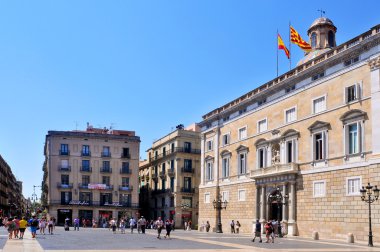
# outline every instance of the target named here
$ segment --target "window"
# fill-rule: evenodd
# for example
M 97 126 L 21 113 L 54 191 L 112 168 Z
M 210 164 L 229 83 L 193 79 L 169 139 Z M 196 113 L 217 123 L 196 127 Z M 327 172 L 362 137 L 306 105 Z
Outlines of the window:
M 66 205 L 69 204 L 72 199 L 72 192 L 61 192 L 61 203 L 62 205 Z
M 317 161 L 324 160 L 325 156 L 325 136 L 324 132 L 322 132 L 314 134 L 314 160 Z
M 240 128 L 238 132 L 239 138 L 239 140 L 243 140 L 243 139 L 247 138 L 247 131 L 246 127 L 242 127 L 244 128 Z
M 166 156 L 166 147 L 164 147 L 163 146 L 162 151 L 163 156 Z
M 229 159 L 230 161 L 229 157 L 224 157 L 222 160 L 222 177 L 225 178 L 229 177 Z
M 184 159 L 184 168 L 185 172 L 191 172 L 192 170 L 192 160 L 190 159 Z
M 296 109 L 295 107 L 290 109 L 289 109 L 285 111 L 285 122 L 288 123 L 289 123 L 296 120 L 297 119 L 296 116 Z
M 239 161 L 238 166 L 238 170 L 239 168 L 238 173 L 239 175 L 243 175 L 246 174 L 246 153 L 240 153 L 238 159 Z
M 213 149 L 212 146 L 213 148 L 213 144 L 212 140 L 208 140 L 207 143 L 207 151 L 211 151 Z
M 324 96 L 318 98 L 313 100 L 313 112 L 314 114 L 319 113 L 325 110 L 326 110 L 326 97 Z
M 103 169 L 106 171 L 110 171 L 110 161 L 103 161 Z
M 311 46 L 313 49 L 316 48 L 317 42 L 317 35 L 314 31 L 311 36 Z
M 223 122 L 225 122 L 229 120 L 229 116 L 227 116 L 223 118 Z
M 122 187 L 129 187 L 129 177 L 122 177 Z
M 350 59 L 344 62 L 344 66 L 348 66 L 355 63 L 359 61 L 359 57 L 355 57 L 355 58 Z
M 356 84 L 355 84 L 345 88 L 345 102 L 348 103 L 349 103 L 353 101 L 358 100 L 360 96 L 360 84 L 358 83 Z
M 227 201 L 228 203 L 229 199 L 229 192 L 227 191 L 223 191 L 222 194 L 222 201 Z
M 171 198 L 170 196 L 170 207 L 175 207 L 175 199 L 173 195 Z
M 166 179 L 164 179 L 166 178 L 162 179 L 162 189 L 161 187 L 162 190 L 166 190 Z
M 238 192 L 238 201 L 245 201 L 246 199 L 246 190 L 244 189 L 239 189 Z
M 267 119 L 262 119 L 264 120 L 259 121 L 257 125 L 259 126 L 257 126 L 258 128 L 258 133 L 259 133 L 263 132 L 267 130 Z
M 295 85 L 292 86 L 285 89 L 285 93 L 289 93 L 294 90 L 295 90 Z
M 82 185 L 87 186 L 88 186 L 89 183 L 90 185 L 90 176 L 86 175 L 82 175 Z
M 361 177 L 349 177 L 346 179 L 347 195 L 360 195 L 361 181 Z
M 239 110 L 239 115 L 240 115 L 246 112 L 246 108 Z
M 90 160 L 82 160 L 82 170 L 85 171 L 90 171 L 91 167 L 90 169 Z
M 104 157 L 110 157 L 110 147 L 108 146 L 103 146 L 103 150 L 101 154 L 103 158 Z
M 191 178 L 192 177 L 184 177 L 184 188 L 186 192 L 190 192 L 192 187 Z
M 204 203 L 210 203 L 210 193 L 205 193 L 204 196 Z
M 224 134 L 222 137 L 222 145 L 225 146 L 229 144 L 230 142 L 230 134 Z
M 89 145 L 83 145 L 82 148 L 82 156 L 90 156 L 90 149 Z
M 166 171 L 166 163 L 165 162 L 161 164 L 161 166 L 162 170 L 161 170 L 164 175 Z
M 361 126 L 360 122 L 356 122 L 345 126 L 346 128 L 346 154 L 356 154 L 361 152 Z M 348 147 L 347 145 L 348 143 Z M 348 149 L 348 153 L 347 151 Z
M 312 77 L 312 81 L 314 81 L 323 77 L 324 77 L 324 72 L 322 72 L 313 76 Z
M 258 102 L 258 106 L 260 106 L 265 103 L 266 103 L 266 98 L 263 99 L 259 101 Z
M 102 176 L 102 184 L 104 184 L 108 186 L 110 185 L 110 177 L 108 176 Z
M 130 158 L 129 148 L 123 148 L 123 150 L 122 157 L 125 158 Z
M 326 184 L 324 180 L 322 181 L 314 181 L 313 184 L 313 197 L 322 197 L 326 196 Z
M 69 185 L 69 175 L 63 175 L 62 173 L 61 178 L 61 185 Z
M 266 166 L 266 148 L 259 148 L 257 151 L 258 168 L 265 168 Z
M 90 203 L 92 200 L 92 194 L 89 192 L 80 192 L 79 195 L 79 200 L 82 202 Z
M 185 142 L 184 145 L 184 151 L 188 153 L 192 152 L 191 151 L 191 143 L 189 142 Z
M 172 160 L 170 162 L 170 168 L 173 172 L 174 170 L 174 168 L 175 162 L 176 161 Z
M 108 204 L 112 204 L 112 193 L 101 193 L 100 196 L 100 204 L 103 205 Z
M 171 143 L 171 153 L 174 153 L 175 149 L 175 144 L 173 143 Z
M 119 204 L 121 204 L 125 206 L 129 206 L 131 202 L 131 195 L 129 194 L 120 194 L 119 197 Z
M 286 151 L 286 163 L 290 163 L 294 162 L 293 158 L 294 154 L 294 144 L 295 146 L 294 141 L 296 140 L 292 140 L 290 141 L 286 141 L 286 147 L 285 145 Z
M 334 32 L 330 30 L 328 33 L 328 41 L 329 47 L 334 47 L 335 45 Z
M 70 167 L 69 166 L 69 160 L 61 160 L 61 169 L 66 169 L 67 171 Z
M 173 192 L 174 190 L 174 189 L 175 183 L 174 185 L 175 181 L 175 179 L 176 178 L 172 177 L 170 179 L 170 188 Z
M 60 153 L 60 155 L 68 155 L 69 153 L 69 151 L 68 144 L 61 144 Z
M 211 162 L 207 162 L 206 165 L 206 181 L 211 181 L 213 178 L 213 173 L 212 171 L 213 167 L 213 163 Z
M 129 162 L 122 162 L 122 172 L 124 173 L 128 173 L 129 171 Z

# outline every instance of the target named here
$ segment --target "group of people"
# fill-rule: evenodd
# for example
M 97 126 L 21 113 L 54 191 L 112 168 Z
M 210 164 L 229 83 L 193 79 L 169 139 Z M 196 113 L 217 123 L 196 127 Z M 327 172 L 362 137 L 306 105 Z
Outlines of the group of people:
M 12 238 L 19 239 L 23 239 L 26 228 L 29 226 L 31 230 L 32 235 L 32 239 L 36 237 L 37 230 L 40 230 L 40 234 L 41 234 L 45 235 L 45 231 L 46 227 L 48 227 L 48 231 L 52 236 L 55 225 L 55 220 L 53 217 L 51 218 L 47 221 L 46 217 L 43 217 L 39 219 L 38 220 L 37 216 L 32 216 L 32 218 L 27 221 L 25 216 L 20 219 L 16 216 L 14 217 L 5 217 L 2 222 L 2 224 L 6 229 L 7 227 L 8 235 L 8 239 L 14 239 Z
M 239 221 L 237 219 L 236 223 L 233 219 L 230 223 L 231 234 L 232 233 L 239 233 L 241 225 Z
M 274 243 L 274 239 L 280 235 L 278 234 L 281 234 L 283 238 L 286 234 L 285 231 L 286 229 L 284 221 L 279 223 L 277 220 L 273 219 L 275 220 L 269 220 L 269 221 L 265 223 L 264 228 L 266 239 L 266 243 Z M 261 228 L 261 224 L 258 219 L 257 221 L 256 219 L 255 230 L 255 234 L 253 239 L 252 242 L 254 242 L 256 237 L 259 237 L 259 242 L 261 243 L 262 242 L 262 238 L 261 236 L 262 232 Z
M 164 237 L 165 239 L 168 238 L 170 239 L 170 234 L 173 229 L 173 225 L 171 220 L 168 219 L 164 222 L 161 217 L 157 217 L 159 218 L 155 221 L 155 225 L 157 230 L 157 235 L 158 233 L 157 239 L 161 239 L 161 235 L 162 229 L 164 229 L 165 227 L 166 233 Z

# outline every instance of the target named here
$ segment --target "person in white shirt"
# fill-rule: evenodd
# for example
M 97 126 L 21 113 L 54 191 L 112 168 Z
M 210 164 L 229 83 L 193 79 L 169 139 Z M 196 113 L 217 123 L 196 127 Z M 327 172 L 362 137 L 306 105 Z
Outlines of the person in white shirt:
M 134 226 L 136 225 L 136 222 L 134 218 L 131 218 L 129 221 L 129 222 L 131 233 L 133 233 Z
M 158 219 L 155 224 L 156 224 L 158 234 L 157 238 L 160 239 L 162 238 L 160 237 L 162 229 L 164 224 L 161 218 L 162 217 L 158 217 Z

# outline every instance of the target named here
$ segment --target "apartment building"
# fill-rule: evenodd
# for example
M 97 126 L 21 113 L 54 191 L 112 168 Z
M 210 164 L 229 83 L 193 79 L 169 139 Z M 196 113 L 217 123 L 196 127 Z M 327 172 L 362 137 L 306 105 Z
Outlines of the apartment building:
M 201 179 L 199 189 L 199 222 L 209 221 L 214 228 L 218 223 L 217 212 L 213 206 L 213 200 L 221 196 L 222 200 L 227 202 L 227 208 L 222 210 L 222 225 L 226 232 L 232 219 L 241 221 L 241 232 L 252 233 L 256 218 L 262 223 L 277 218 L 287 224 L 286 232 L 290 235 L 311 236 L 313 231 L 318 231 L 321 238 L 346 238 L 348 233 L 353 233 L 357 240 L 367 239 L 368 231 L 368 205 L 361 201 L 360 188 L 368 183 L 380 186 L 380 24 L 340 45 L 336 46 L 335 36 L 337 29 L 330 19 L 322 17 L 314 21 L 308 31 L 309 37 L 313 50 L 302 59 L 295 68 L 234 100 L 204 115 L 200 125 L 202 134 L 201 147 Z M 380 218 L 372 219 L 374 233 L 380 233 Z M 380 206 L 377 201 L 373 206 L 372 213 L 376 216 L 380 213 Z
M 175 130 L 167 135 L 155 141 L 150 149 L 147 150 L 148 159 L 140 163 L 139 173 L 140 195 L 140 202 L 142 209 L 142 213 L 149 220 L 156 219 L 160 216 L 164 219 L 169 219 L 174 220 L 176 228 L 183 227 L 184 222 L 192 221 L 194 228 L 197 224 L 198 220 L 198 189 L 200 173 L 200 133 L 198 125 L 194 124 L 185 128 L 181 125 L 177 126 Z
M 43 201 L 47 207 L 49 214 L 57 219 L 58 224 L 63 224 L 66 217 L 72 220 L 77 217 L 88 220 L 96 220 L 100 226 L 111 218 L 134 217 L 138 216 L 138 170 L 140 138 L 136 136 L 134 131 L 99 129 L 88 125 L 86 131 L 49 131 L 46 137 L 44 152 L 46 160 L 44 164 Z

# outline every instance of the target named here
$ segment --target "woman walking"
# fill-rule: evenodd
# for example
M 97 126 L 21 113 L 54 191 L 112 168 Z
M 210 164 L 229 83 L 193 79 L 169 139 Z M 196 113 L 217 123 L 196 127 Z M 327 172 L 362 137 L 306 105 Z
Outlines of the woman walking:
M 170 233 L 172 229 L 172 225 L 170 221 L 168 220 L 167 219 L 165 223 L 166 235 L 163 237 L 166 238 L 168 237 L 170 240 Z
M 48 222 L 48 231 L 50 235 L 53 235 L 53 229 L 54 221 L 52 216 Z
M 46 221 L 45 217 L 43 217 L 40 221 L 39 226 L 40 230 L 40 234 L 44 234 L 45 236 Z
M 13 232 L 15 228 L 15 223 L 14 223 L 12 218 L 9 218 L 5 224 L 5 227 L 7 227 L 8 235 L 8 239 L 12 239 L 13 235 Z

